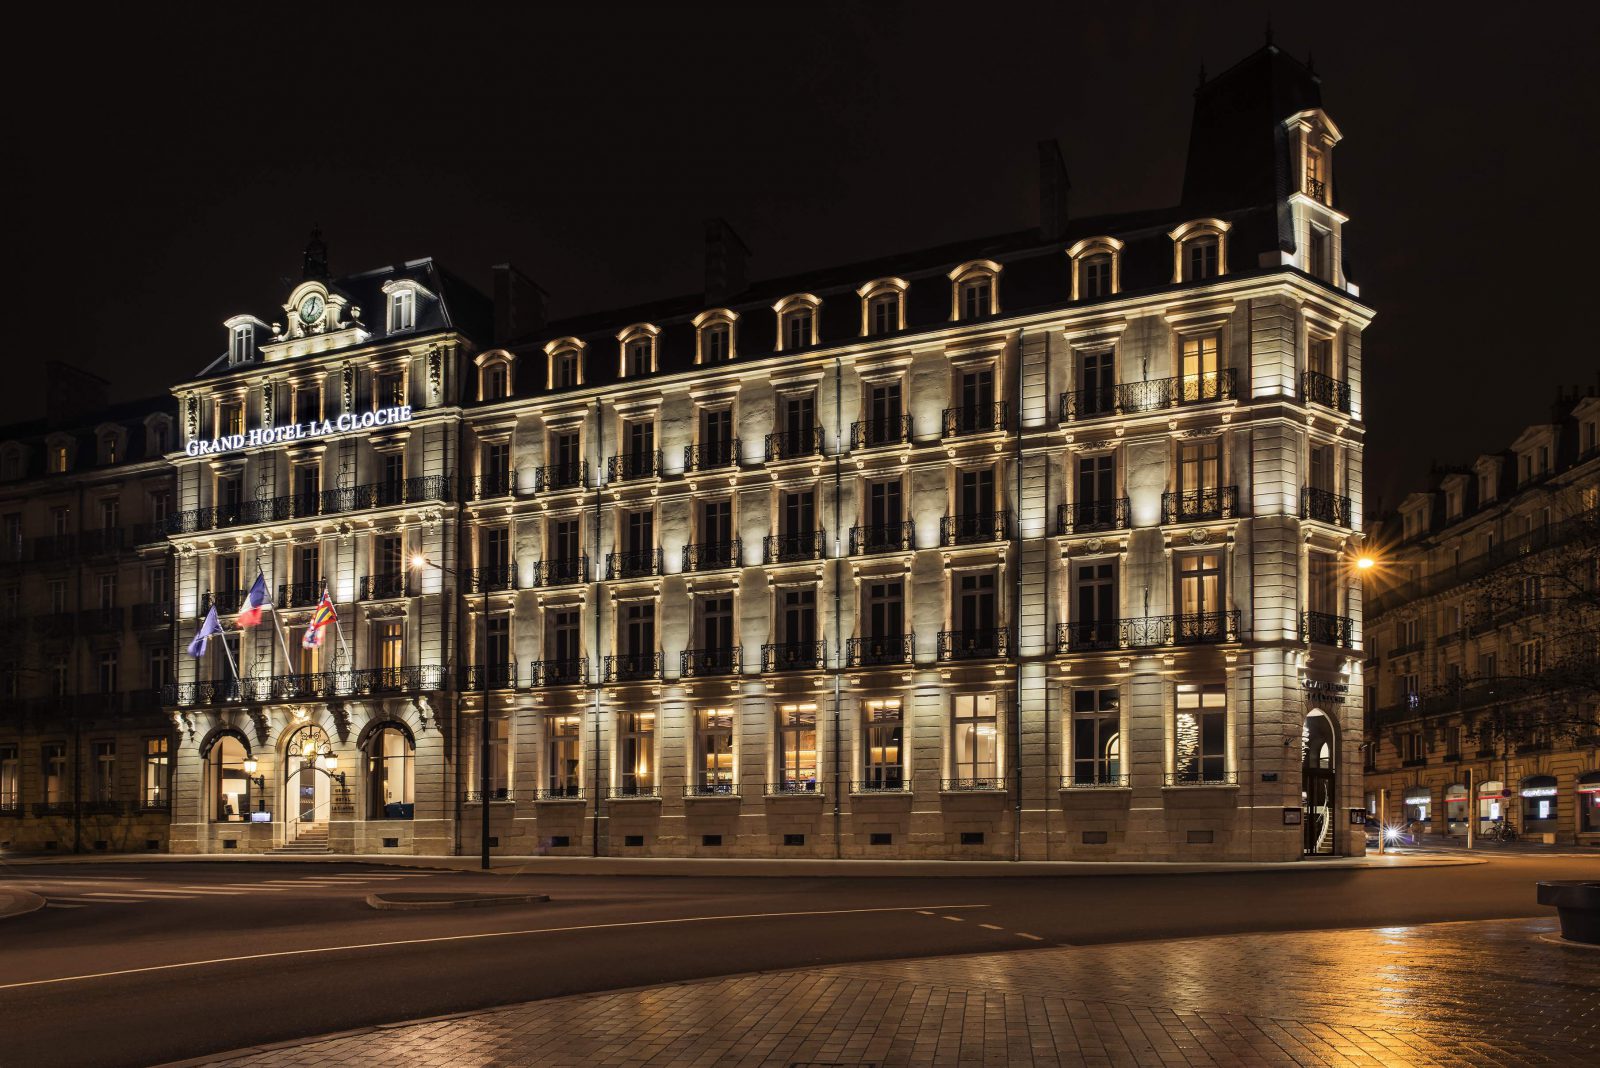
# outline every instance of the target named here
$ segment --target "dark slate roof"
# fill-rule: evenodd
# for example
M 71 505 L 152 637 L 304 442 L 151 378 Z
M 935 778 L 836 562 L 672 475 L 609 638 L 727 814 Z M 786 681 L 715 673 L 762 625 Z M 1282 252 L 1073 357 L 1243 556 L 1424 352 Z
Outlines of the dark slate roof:
M 173 441 L 176 442 L 177 412 L 174 398 L 170 394 L 115 403 L 77 417 L 68 426 L 45 417 L 0 427 L 0 445 L 17 441 L 26 447 L 26 465 L 22 479 L 46 476 L 46 443 L 54 434 L 65 433 L 76 442 L 76 462 L 72 471 L 59 474 L 63 478 L 96 470 L 105 470 L 157 459 L 162 455 L 148 450 L 145 420 L 153 414 L 167 414 L 173 421 Z M 108 424 L 115 424 L 126 430 L 124 456 L 115 464 L 99 464 L 96 430 Z

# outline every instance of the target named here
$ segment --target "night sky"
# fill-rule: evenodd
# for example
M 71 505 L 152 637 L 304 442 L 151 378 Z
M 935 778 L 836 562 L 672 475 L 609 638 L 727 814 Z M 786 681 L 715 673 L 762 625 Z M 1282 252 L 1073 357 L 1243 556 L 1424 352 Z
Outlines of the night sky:
M 700 290 L 703 219 L 725 215 L 753 249 L 752 277 L 771 276 L 1036 225 L 1035 140 L 1059 137 L 1072 175 L 1074 216 L 1176 203 L 1198 68 L 1218 72 L 1261 45 L 1271 7 L 1275 42 L 1322 74 L 1325 107 L 1346 134 L 1335 163 L 1353 276 L 1379 315 L 1366 344 L 1369 491 L 1389 506 L 1423 479 L 1431 462 L 1464 463 L 1547 415 L 1558 384 L 1596 383 L 1600 365 L 1587 305 L 1570 300 L 1593 258 L 1586 206 L 1600 177 L 1592 53 L 1600 35 L 1595 8 L 1564 4 L 1539 18 L 1512 9 L 1437 5 L 1011 4 L 732 5 L 691 16 L 687 6 L 474 9 L 472 5 L 267 5 L 256 11 L 139 7 L 134 14 L 60 6 L 8 41 L 12 268 L 24 293 L 9 330 L 11 377 L 0 420 L 38 414 L 42 357 L 67 359 L 111 379 L 116 398 L 160 393 L 222 352 L 224 318 L 247 310 L 274 321 L 312 222 L 324 227 L 335 274 L 432 254 L 487 290 L 490 265 L 510 259 L 543 284 L 557 316 Z

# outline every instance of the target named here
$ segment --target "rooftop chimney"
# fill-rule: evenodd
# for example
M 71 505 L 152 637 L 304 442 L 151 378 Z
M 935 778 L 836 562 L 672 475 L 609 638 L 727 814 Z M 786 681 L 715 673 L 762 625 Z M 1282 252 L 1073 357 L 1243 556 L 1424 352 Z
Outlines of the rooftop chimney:
M 747 263 L 750 253 L 748 248 L 725 220 L 716 217 L 705 223 L 705 299 L 708 305 L 719 305 L 728 298 L 744 291 L 747 286 Z
M 1056 241 L 1065 235 L 1069 215 L 1070 180 L 1058 142 L 1053 139 L 1038 141 L 1039 189 L 1039 229 L 1041 240 Z
M 314 225 L 307 244 L 304 250 L 302 280 L 326 280 L 330 278 L 327 246 L 323 239 L 320 227 Z
M 108 381 L 89 372 L 60 361 L 48 361 L 46 369 L 46 419 L 55 426 L 67 424 L 105 408 L 109 402 Z
M 542 331 L 546 323 L 546 295 L 542 288 L 512 264 L 506 263 L 493 266 L 494 340 L 498 345 Z

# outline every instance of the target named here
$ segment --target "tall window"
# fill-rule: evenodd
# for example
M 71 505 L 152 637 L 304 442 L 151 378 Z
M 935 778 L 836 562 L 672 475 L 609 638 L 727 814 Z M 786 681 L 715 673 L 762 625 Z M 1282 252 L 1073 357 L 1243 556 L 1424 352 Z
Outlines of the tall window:
M 995 474 L 993 468 L 987 467 L 981 469 L 960 471 L 957 477 L 957 516 L 976 521 L 980 518 L 985 519 L 993 515 L 995 508 Z M 978 540 L 989 540 L 987 535 Z
M 1119 691 L 1113 688 L 1074 690 L 1072 694 L 1072 735 L 1071 748 L 1072 786 L 1118 785 L 1122 783 L 1122 765 Z
M 993 280 L 986 275 L 981 277 L 969 278 L 960 284 L 960 303 L 961 317 L 964 321 L 979 318 L 992 314 L 993 306 Z
M 546 715 L 545 720 L 545 790 L 550 797 L 575 797 L 580 795 L 580 760 L 581 752 L 580 719 L 577 715 Z
M 999 779 L 997 698 L 995 694 L 957 694 L 952 699 L 952 769 L 959 788 L 997 789 L 1003 786 Z
M 497 685 L 510 681 L 507 677 L 508 668 L 514 670 L 512 659 L 511 632 L 511 620 L 509 614 L 497 614 L 489 617 L 486 622 L 485 649 L 485 667 Z
M 701 360 L 702 364 L 718 364 L 729 360 L 731 351 L 731 326 L 726 323 L 716 323 L 705 326 L 700 332 Z
M 1184 243 L 1184 281 L 1194 281 L 1212 278 L 1218 275 L 1219 240 L 1216 236 L 1196 237 Z
M 373 399 L 375 408 L 396 407 L 406 404 L 405 374 L 400 370 L 390 370 L 377 373 L 374 380 Z
M 1182 341 L 1180 370 L 1183 401 L 1216 400 L 1220 394 L 1220 383 L 1218 361 L 1218 339 L 1216 335 L 1187 336 Z
M 580 536 L 579 519 L 573 518 L 552 521 L 550 528 L 549 556 L 555 561 L 570 564 L 580 557 Z
M 48 805 L 61 805 L 67 801 L 69 788 L 66 751 L 65 743 L 52 742 L 41 745 L 41 769 L 43 780 L 43 802 Z
M 869 790 L 899 790 L 904 788 L 905 782 L 903 759 L 903 708 L 900 699 L 867 700 L 863 706 L 863 765 L 864 787 Z
M 626 602 L 622 608 L 621 638 L 623 647 L 620 651 L 625 657 L 638 658 L 654 657 L 655 649 L 655 605 L 653 601 Z
M 218 415 L 218 435 L 238 435 L 244 432 L 245 420 L 243 403 L 236 401 L 227 401 L 219 404 Z
M 789 350 L 803 348 L 813 344 L 814 324 L 814 310 L 809 307 L 791 308 L 783 314 L 782 326 L 784 342 L 783 348 Z
M 1308 608 L 1311 612 L 1329 615 L 1338 615 L 1337 561 L 1331 554 L 1323 552 L 1311 552 L 1308 556 Z
M 1216 551 L 1184 554 L 1178 557 L 1179 593 L 1178 599 L 1181 615 L 1195 616 L 1222 611 L 1221 557 Z
M 119 656 L 115 650 L 107 650 L 99 653 L 97 657 L 97 672 L 98 692 L 104 694 L 116 693 L 118 689 L 118 678 Z
M 97 607 L 103 611 L 111 610 L 117 606 L 117 576 L 114 572 L 100 575 L 97 579 Z
M 867 331 L 870 336 L 880 336 L 895 332 L 900 328 L 900 304 L 901 296 L 897 291 L 880 292 L 868 299 L 867 306 Z
M 733 596 L 724 594 L 704 597 L 698 600 L 699 614 L 699 648 L 708 651 L 730 650 L 734 644 L 733 631 Z
M 1119 613 L 1115 564 L 1111 560 L 1077 565 L 1074 570 L 1075 601 L 1071 645 L 1075 648 L 1115 648 L 1119 642 Z
M 1213 783 L 1226 781 L 1226 698 L 1224 684 L 1180 684 L 1177 689 L 1174 731 L 1174 781 L 1181 783 Z
M 578 352 L 569 349 L 557 352 L 551 357 L 552 363 L 551 375 L 553 388 L 561 389 L 575 387 L 580 384 L 580 368 Z
M 654 456 L 654 423 L 650 420 L 625 422 L 622 434 L 624 454 L 629 460 L 630 471 L 636 474 L 647 474 L 653 470 Z
M 403 639 L 404 622 L 396 621 L 373 622 L 374 664 L 387 676 L 397 676 L 404 666 Z
M 173 682 L 172 667 L 172 651 L 167 647 L 162 645 L 149 647 L 147 658 L 147 671 L 150 688 L 158 691 Z
M 624 376 L 631 377 L 647 375 L 653 370 L 653 356 L 654 340 L 647 335 L 630 339 L 624 344 Z
M 1307 358 L 1308 370 L 1315 374 L 1327 377 L 1333 377 L 1333 343 L 1330 338 L 1314 336 L 1308 339 Z
M 904 581 L 899 579 L 878 581 L 870 581 L 862 584 L 864 637 L 871 639 L 899 639 L 905 633 L 904 622 Z
M 1112 295 L 1112 256 L 1108 253 L 1098 253 L 1085 257 L 1081 262 L 1081 299 L 1095 299 Z
M 0 811 L 17 811 L 21 808 L 19 747 L 14 744 L 0 745 Z
M 170 805 L 170 766 L 169 739 L 165 737 L 145 739 L 142 775 L 142 802 L 145 808 L 159 809 Z
M 116 742 L 110 739 L 92 742 L 92 756 L 93 764 L 92 773 L 91 800 L 98 802 L 110 802 L 115 799 L 116 773 Z
M 415 293 L 407 288 L 390 293 L 390 331 L 395 332 L 414 329 L 415 325 Z
M 808 703 L 779 705 L 778 722 L 778 777 L 786 791 L 812 792 L 819 788 L 816 719 L 817 705 Z
M 1112 453 L 1080 457 L 1077 464 L 1075 525 L 1080 527 L 1115 526 L 1118 521 L 1116 506 L 1115 481 L 1115 458 Z
M 780 623 L 779 632 L 782 640 L 792 646 L 810 646 L 817 641 L 816 592 L 814 587 L 781 590 L 780 596 Z M 817 666 L 816 650 L 790 651 L 813 667 Z
M 1178 476 L 1178 492 L 1184 495 L 1213 493 L 1219 489 L 1221 481 L 1220 464 L 1220 443 L 1214 438 L 1201 441 L 1181 443 L 1179 453 Z M 1206 511 L 1211 506 L 1202 501 L 1197 501 L 1192 506 L 1185 506 L 1184 511 Z
M 556 669 L 562 678 L 570 677 L 576 682 L 577 662 L 580 658 L 580 615 L 577 609 L 558 609 L 548 612 L 549 632 L 546 657 L 562 666 Z
M 232 362 L 237 363 L 246 362 L 252 359 L 255 347 L 254 330 L 250 325 L 240 325 L 233 328 L 232 336 L 231 355 Z
M 475 722 L 466 728 L 464 751 L 466 759 L 468 790 L 475 795 L 486 785 L 485 792 L 490 800 L 510 800 L 509 717 L 502 715 L 491 715 L 488 724 L 488 784 L 481 783 L 483 774 L 481 761 L 480 728 Z
M 1076 397 L 1078 418 L 1087 417 L 1111 412 L 1116 406 L 1114 355 L 1110 349 L 1096 352 L 1083 352 L 1078 354 L 1078 382 L 1080 387 Z
M 871 482 L 867 488 L 867 521 L 869 526 L 880 531 L 884 537 L 898 542 L 900 532 L 896 529 L 891 533 L 887 528 L 898 528 L 904 520 L 902 497 L 902 482 L 897 478 L 892 480 Z
M 105 530 L 114 530 L 120 526 L 120 502 L 118 498 L 113 497 L 102 499 L 99 504 L 100 529 Z
M 321 405 L 321 389 L 319 384 L 313 383 L 295 384 L 293 392 L 294 406 L 294 417 L 297 422 L 304 423 L 320 420 L 322 416 Z
M 701 543 L 709 545 L 726 546 L 733 541 L 731 500 L 715 500 L 703 502 L 700 509 L 699 535 Z
M 509 395 L 509 378 L 507 366 L 501 362 L 495 362 L 485 367 L 482 372 L 482 392 L 484 401 L 496 401 L 506 399 Z M 564 364 L 559 356 L 554 366 L 554 372 L 559 379 L 565 377 L 563 372 Z M 557 381 L 555 384 L 557 388 L 575 383 Z
M 377 729 L 368 744 L 369 819 L 411 819 L 414 813 L 415 771 L 414 751 L 410 738 L 398 725 L 388 725 Z
M 619 764 L 620 790 L 623 795 L 648 795 L 655 792 L 656 783 L 654 746 L 656 716 L 654 712 L 625 712 L 619 714 Z
M 696 721 L 697 789 L 704 793 L 731 793 L 734 789 L 733 754 L 733 710 L 724 708 L 698 710 Z
M 1310 228 L 1308 256 L 1308 270 L 1317 277 L 1326 280 L 1332 281 L 1332 258 L 1331 251 L 1332 243 L 1330 231 L 1312 224 Z
M 248 819 L 251 808 L 251 781 L 244 769 L 244 762 L 249 755 L 243 743 L 235 737 L 225 736 L 218 739 L 212 747 L 209 764 L 212 790 L 212 819 L 222 822 L 242 822 Z
M 979 647 L 987 647 L 994 642 L 998 615 L 997 610 L 995 573 L 985 570 L 960 573 L 956 579 L 956 601 L 954 608 L 956 628 L 964 643 L 975 643 Z

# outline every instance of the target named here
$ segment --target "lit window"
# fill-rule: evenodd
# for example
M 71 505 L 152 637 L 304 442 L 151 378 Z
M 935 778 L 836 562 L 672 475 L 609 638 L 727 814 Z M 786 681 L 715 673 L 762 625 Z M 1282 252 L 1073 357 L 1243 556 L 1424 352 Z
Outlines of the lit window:
M 865 701 L 863 732 L 863 788 L 867 790 L 901 790 L 905 785 L 903 754 L 903 706 L 899 698 Z
M 414 747 L 405 730 L 398 724 L 386 724 L 375 732 L 368 743 L 369 819 L 411 819 L 414 811 L 415 779 Z
M 1173 739 L 1173 781 L 1177 783 L 1216 783 L 1226 781 L 1227 733 L 1225 687 L 1221 684 L 1179 684 L 1177 693 Z
M 817 705 L 808 703 L 780 705 L 778 721 L 778 780 L 785 792 L 813 792 L 819 788 L 816 719 Z
M 696 755 L 697 763 L 695 789 L 701 793 L 732 793 L 734 789 L 733 754 L 733 709 L 700 709 L 696 721 Z
M 654 744 L 656 716 L 654 712 L 628 712 L 619 714 L 619 792 L 623 795 L 652 795 L 655 791 L 656 785 Z
M 390 294 L 390 333 L 413 329 L 416 321 L 416 295 L 411 289 L 398 289 Z
M 166 807 L 169 803 L 170 760 L 168 738 L 146 738 L 142 778 L 142 798 L 144 807 L 154 809 Z
M 545 746 L 546 752 L 545 789 L 547 796 L 562 797 L 577 797 L 580 793 L 580 766 L 581 742 L 579 717 L 574 715 L 545 717 Z
M 255 334 L 253 326 L 241 324 L 233 328 L 231 337 L 230 360 L 235 363 L 247 362 L 252 359 L 255 351 Z
M 1072 694 L 1071 786 L 1122 785 L 1123 766 L 1119 693 L 1115 688 L 1074 690 Z
M 998 789 L 1003 785 L 999 779 L 997 698 L 994 694 L 955 695 L 952 710 L 951 764 L 957 788 L 974 789 Z

